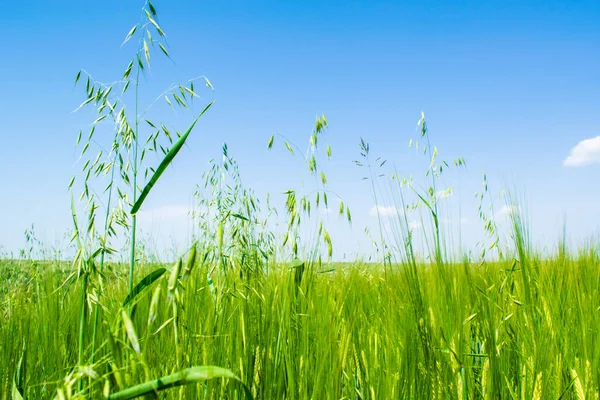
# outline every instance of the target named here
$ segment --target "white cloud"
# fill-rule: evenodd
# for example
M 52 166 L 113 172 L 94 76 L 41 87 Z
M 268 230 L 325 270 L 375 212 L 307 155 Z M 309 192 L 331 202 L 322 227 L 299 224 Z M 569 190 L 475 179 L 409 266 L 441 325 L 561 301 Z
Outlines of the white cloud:
M 598 137 L 581 140 L 576 146 L 572 148 L 568 157 L 563 162 L 564 166 L 569 167 L 578 167 L 596 163 L 600 163 L 600 136 L 596 136 Z
M 514 213 L 518 211 L 517 207 L 513 205 L 514 206 L 505 205 L 499 210 L 494 214 L 494 219 L 498 222 L 504 221 L 508 219 L 512 213 Z
M 395 223 L 390 223 L 390 221 L 383 221 L 382 228 L 383 226 L 383 230 L 389 234 L 393 234 L 399 227 L 395 226 Z M 410 220 L 412 221 L 408 221 L 408 225 L 409 229 L 413 230 L 417 230 L 421 229 L 422 225 L 420 221 L 416 220 Z
M 409 224 L 409 228 L 413 230 L 417 230 L 421 228 L 422 225 L 420 221 L 412 220 L 414 221 L 409 221 L 408 226 Z
M 456 223 L 456 219 L 447 218 L 443 218 L 443 217 L 439 219 L 440 224 L 451 225 L 457 224 Z M 469 223 L 468 219 L 467 219 L 463 217 L 459 220 L 460 225 L 465 225 Z
M 370 211 L 370 215 L 372 216 L 391 217 L 399 215 L 399 211 L 396 207 L 392 206 L 386 206 L 376 205 L 378 206 L 373 206 Z

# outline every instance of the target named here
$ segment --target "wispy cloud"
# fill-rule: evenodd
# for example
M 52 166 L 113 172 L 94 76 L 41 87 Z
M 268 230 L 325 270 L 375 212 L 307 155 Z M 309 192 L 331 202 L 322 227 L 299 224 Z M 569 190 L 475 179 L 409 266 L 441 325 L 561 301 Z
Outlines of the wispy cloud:
M 409 228 L 415 230 L 421 229 L 425 223 L 425 226 L 434 226 L 430 218 L 422 222 L 419 220 L 413 220 L 409 221 Z M 457 223 L 451 219 L 447 218 L 441 218 L 439 221 L 440 225 L 450 226 L 451 227 Z M 459 220 L 460 225 L 465 225 L 469 224 L 469 220 L 463 217 Z
M 421 222 L 420 221 L 412 220 L 414 221 L 409 221 L 408 225 L 411 230 L 417 230 L 421 228 L 422 226 Z
M 400 226 L 394 226 L 397 225 L 393 222 L 387 221 L 383 221 L 382 228 L 389 234 L 393 234 L 393 233 L 398 231 L 399 227 Z M 422 228 L 422 225 L 420 221 L 416 220 L 410 220 L 412 221 L 408 221 L 408 228 L 412 230 L 418 230 Z
M 386 206 L 376 205 L 378 206 L 373 206 L 370 211 L 370 215 L 373 216 L 390 217 L 399 215 L 399 211 L 396 207 L 392 206 Z
M 504 205 L 500 210 L 496 211 L 494 215 L 494 219 L 498 222 L 501 222 L 507 220 L 513 212 L 514 213 L 518 211 L 518 210 L 517 206 L 511 205 Z
M 569 167 L 579 167 L 600 162 L 600 136 L 596 136 L 598 137 L 581 140 L 576 146 L 572 148 L 568 157 L 563 162 L 564 166 Z

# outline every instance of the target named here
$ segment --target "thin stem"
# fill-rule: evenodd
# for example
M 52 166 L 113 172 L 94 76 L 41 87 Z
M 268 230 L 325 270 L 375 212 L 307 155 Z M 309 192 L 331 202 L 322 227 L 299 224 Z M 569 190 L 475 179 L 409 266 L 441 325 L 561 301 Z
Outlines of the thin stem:
M 85 310 L 87 293 L 88 279 L 88 272 L 86 271 L 83 275 L 80 310 L 79 336 L 78 362 L 80 368 L 83 364 L 84 341 L 85 325 Z M 79 386 L 79 391 L 82 391 L 83 381 L 80 378 L 78 386 Z
M 99 272 L 102 273 L 104 265 L 106 250 L 106 244 L 108 233 L 108 223 L 109 221 L 113 187 L 114 179 L 115 168 L 113 166 L 111 170 L 111 175 L 110 188 L 108 193 L 108 197 L 104 225 L 104 234 L 102 244 L 102 249 L 100 255 L 99 268 Z M 91 362 L 94 363 L 95 359 L 96 344 L 97 334 L 97 328 L 99 317 L 99 307 L 97 302 L 94 307 L 94 320 L 93 325 L 92 348 Z M 115 152 L 115 160 L 117 156 Z
M 139 132 L 139 118 L 138 114 L 139 98 L 139 82 L 140 68 L 138 64 L 136 70 L 135 93 L 135 121 L 133 167 L 133 205 L 137 200 L 137 185 L 138 163 Z M 133 279 L 135 263 L 136 233 L 137 218 L 135 214 L 132 216 L 131 235 L 130 269 L 129 274 L 129 292 L 133 291 Z
M 386 252 L 387 245 L 386 247 L 384 236 L 382 222 L 380 213 L 379 209 L 379 205 L 372 167 L 370 163 L 369 156 L 367 152 L 366 156 L 367 166 L 368 167 L 371 184 L 375 205 L 381 242 L 383 259 L 384 268 L 384 272 L 387 278 Z
M 430 138 L 427 129 L 425 120 L 423 122 L 423 128 L 427 141 L 427 150 L 429 154 L 430 162 L 430 170 L 432 182 L 432 187 L 433 191 L 432 202 L 433 206 L 432 209 L 434 214 L 435 236 L 435 253 L 436 263 L 440 266 L 442 262 L 441 253 L 441 243 L 439 225 L 439 218 L 437 200 L 437 191 L 435 175 L 436 174 L 434 165 L 434 154 L 431 149 Z

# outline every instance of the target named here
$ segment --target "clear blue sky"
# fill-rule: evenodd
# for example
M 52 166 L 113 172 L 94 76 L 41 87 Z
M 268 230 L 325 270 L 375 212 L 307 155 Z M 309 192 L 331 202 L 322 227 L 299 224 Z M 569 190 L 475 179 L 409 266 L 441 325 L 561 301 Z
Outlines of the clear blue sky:
M 600 146 L 600 134 L 600 3 L 593 1 L 391 1 L 220 2 L 155 1 L 175 64 L 157 60 L 149 73 L 146 102 L 170 84 L 201 75 L 208 76 L 215 88 L 215 104 L 151 196 L 144 212 L 157 218 L 146 218 L 145 229 L 164 245 L 165 235 L 184 240 L 185 208 L 193 204 L 192 192 L 210 158 L 218 156 L 222 143 L 227 142 L 231 153 L 239 162 L 245 183 L 262 196 L 269 190 L 278 206 L 284 205 L 280 192 L 300 185 L 303 165 L 292 161 L 281 147 L 268 153 L 266 143 L 272 133 L 281 133 L 304 146 L 317 114 L 324 113 L 329 120 L 328 140 L 334 149 L 334 159 L 325 165 L 331 189 L 341 194 L 353 211 L 354 222 L 351 229 L 339 224 L 331 228 L 339 255 L 370 247 L 362 228 L 374 226 L 373 201 L 361 171 L 350 162 L 358 157 L 359 137 L 369 140 L 373 154 L 393 160 L 401 171 L 414 175 L 423 170 L 423 160 L 409 151 L 407 141 L 416 135 L 416 124 L 422 110 L 426 113 L 432 139 L 443 158 L 465 157 L 469 167 L 460 177 L 460 200 L 465 221 L 461 226 L 465 240 L 473 244 L 482 231 L 473 194 L 480 189 L 482 173 L 487 172 L 494 193 L 507 184 L 518 188 L 526 198 L 535 240 L 542 245 L 551 245 L 559 233 L 566 214 L 570 238 L 575 242 L 596 233 L 600 219 L 598 178 Z M 23 231 L 33 223 L 42 240 L 53 245 L 70 227 L 68 180 L 79 167 L 74 142 L 79 129 L 87 129 L 93 119 L 89 113 L 71 113 L 84 98 L 80 88 L 73 89 L 74 74 L 82 67 L 102 81 L 118 80 L 134 49 L 119 46 L 130 27 L 140 20 L 141 1 L 78 2 L 5 2 L 0 20 L 3 29 L 0 71 L 0 244 L 6 253 L 24 247 Z M 189 123 L 190 115 L 158 112 L 157 117 L 182 130 Z M 449 182 L 458 188 L 459 180 Z

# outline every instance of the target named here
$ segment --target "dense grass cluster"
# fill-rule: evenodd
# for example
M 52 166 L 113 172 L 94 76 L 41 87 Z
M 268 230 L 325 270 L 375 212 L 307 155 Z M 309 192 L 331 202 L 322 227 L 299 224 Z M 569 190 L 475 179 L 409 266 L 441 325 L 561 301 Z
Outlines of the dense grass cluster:
M 228 368 L 244 381 L 257 399 L 370 398 L 464 398 L 573 399 L 598 397 L 599 323 L 598 319 L 600 279 L 597 254 L 590 250 L 572 259 L 564 257 L 546 261 L 527 254 L 531 275 L 527 284 L 523 281 L 522 264 L 508 261 L 478 265 L 469 264 L 419 265 L 415 276 L 408 275 L 409 265 L 395 265 L 387 272 L 366 264 L 317 266 L 307 265 L 303 274 L 283 266 L 273 266 L 270 273 L 241 278 L 238 273 L 221 274 L 214 284 L 220 289 L 212 294 L 205 274 L 211 266 L 199 262 L 181 285 L 180 300 L 183 306 L 178 317 L 180 338 L 175 346 L 172 326 L 163 326 L 174 317 L 167 301 L 168 281 L 160 278 L 153 293 L 143 297 L 131 313 L 142 356 L 130 350 L 128 356 L 122 355 L 123 365 L 107 366 L 119 362 L 113 353 L 130 349 L 126 336 L 109 338 L 104 330 L 97 339 L 101 345 L 97 364 L 76 370 L 79 308 L 78 296 L 61 286 L 65 272 L 60 264 L 5 263 L 2 267 L 2 320 L 0 330 L 1 399 L 10 399 L 14 375 L 22 354 L 26 354 L 20 379 L 26 398 L 53 398 L 57 388 L 69 385 L 66 375 L 75 381 L 82 378 L 93 399 L 99 397 L 105 385 L 116 385 L 115 371 L 120 369 L 125 386 L 170 373 L 173 366 L 216 365 Z M 116 265 L 106 283 L 104 305 L 109 320 L 118 318 L 126 291 L 126 269 Z M 221 381 L 185 387 L 184 398 L 242 398 L 241 387 Z

